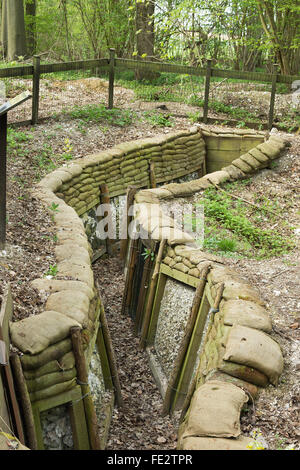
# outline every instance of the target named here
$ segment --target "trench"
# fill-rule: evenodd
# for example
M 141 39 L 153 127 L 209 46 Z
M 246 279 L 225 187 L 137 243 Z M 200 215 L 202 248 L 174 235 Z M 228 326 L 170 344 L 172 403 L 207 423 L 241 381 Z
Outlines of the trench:
M 150 369 L 146 352 L 138 349 L 139 340 L 134 334 L 132 321 L 130 317 L 121 314 L 122 297 L 124 288 L 124 277 L 122 265 L 118 255 L 109 258 L 99 260 L 93 264 L 94 277 L 99 283 L 100 294 L 104 305 L 106 316 L 110 331 L 116 359 L 124 404 L 123 408 L 114 407 L 106 448 L 108 450 L 170 450 L 176 448 L 179 422 L 178 414 L 162 417 L 162 398 Z

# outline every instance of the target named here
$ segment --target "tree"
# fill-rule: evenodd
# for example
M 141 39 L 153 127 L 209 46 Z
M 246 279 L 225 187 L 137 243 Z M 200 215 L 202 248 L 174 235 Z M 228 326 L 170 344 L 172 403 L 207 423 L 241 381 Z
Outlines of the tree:
M 4 0 L 2 6 L 2 41 L 4 53 L 8 60 L 12 60 L 26 56 L 26 41 L 25 26 L 24 7 L 23 0 Z
M 258 9 L 260 20 L 266 36 L 280 66 L 281 74 L 299 73 L 299 52 L 300 40 L 299 36 L 300 24 L 300 4 L 299 0 L 256 0 L 256 4 Z
M 155 2 L 153 1 L 143 0 L 141 1 L 136 1 L 136 47 L 137 57 L 141 60 L 146 59 L 151 61 L 154 57 L 154 20 Z M 138 70 L 136 73 L 136 79 L 140 80 L 143 79 L 151 79 L 155 78 L 158 74 L 148 71 Z
M 29 55 L 34 55 L 36 50 L 36 9 L 37 5 L 36 4 L 36 0 L 26 0 L 25 4 L 26 8 L 25 15 L 26 33 L 27 45 L 27 50 Z

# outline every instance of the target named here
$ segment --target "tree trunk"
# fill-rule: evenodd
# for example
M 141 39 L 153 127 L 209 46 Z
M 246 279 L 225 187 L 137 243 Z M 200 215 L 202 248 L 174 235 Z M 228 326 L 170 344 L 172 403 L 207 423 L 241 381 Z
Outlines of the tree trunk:
M 8 37 L 7 56 L 8 60 L 13 60 L 26 55 L 26 37 L 25 30 L 24 9 L 23 0 L 8 0 L 7 5 L 7 23 Z
M 2 3 L 2 10 L 1 29 L 1 39 L 3 51 L 3 58 L 7 57 L 7 46 L 8 40 L 7 19 L 7 6 L 8 0 L 3 0 Z
M 26 17 L 27 23 L 26 27 L 27 43 L 27 50 L 29 55 L 32 56 L 35 54 L 36 50 L 36 0 L 26 0 Z
M 138 57 L 139 60 L 142 60 L 144 55 L 145 60 L 149 61 L 153 60 L 154 52 L 154 22 L 153 18 L 155 6 L 153 1 L 142 3 L 136 3 L 136 41 Z M 138 70 L 136 73 L 136 79 L 139 80 L 146 79 L 150 80 L 157 77 L 157 73 L 154 73 L 150 71 Z

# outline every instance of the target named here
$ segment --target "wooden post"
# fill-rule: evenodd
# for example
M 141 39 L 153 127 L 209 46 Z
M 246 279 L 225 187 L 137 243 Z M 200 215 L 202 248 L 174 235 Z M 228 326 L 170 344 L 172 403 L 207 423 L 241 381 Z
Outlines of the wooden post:
M 125 286 L 123 294 L 122 303 L 121 314 L 123 315 L 127 315 L 132 296 L 132 286 L 135 267 L 137 258 L 137 254 L 138 240 L 132 240 L 129 258 L 129 264 L 125 281 Z
M 153 274 L 151 280 L 145 313 L 139 345 L 140 349 L 144 349 L 146 345 L 148 330 L 151 319 L 152 308 L 157 285 L 157 281 L 159 274 L 160 267 L 163 256 L 164 249 L 167 241 L 164 239 L 161 240 L 159 249 Z
M 33 59 L 33 79 L 32 96 L 33 94 L 32 101 L 32 124 L 34 125 L 38 123 L 39 105 L 39 100 L 40 78 L 40 57 L 38 56 L 34 56 Z
M 112 254 L 112 248 L 111 241 L 109 237 L 109 228 L 112 227 L 111 210 L 110 208 L 109 211 L 104 213 L 102 217 L 108 217 L 109 220 L 104 229 L 107 234 L 108 232 L 108 235 L 105 241 L 107 254 L 111 256 Z M 100 185 L 100 203 L 103 204 L 110 205 L 110 201 L 109 190 L 107 184 L 104 184 Z
M 207 123 L 208 112 L 209 94 L 210 85 L 211 75 L 211 70 L 212 60 L 208 58 L 207 63 L 206 73 L 205 88 L 205 92 L 203 110 L 203 122 L 206 123 Z
M 109 69 L 109 100 L 108 107 L 109 109 L 113 109 L 114 94 L 114 87 L 115 67 L 115 51 L 114 47 L 109 49 L 110 54 Z
M 132 206 L 134 202 L 134 198 L 136 193 L 137 193 L 137 187 L 135 186 L 129 186 L 127 190 L 126 203 L 126 216 L 124 216 L 123 224 L 122 229 L 120 245 L 120 257 L 123 262 L 125 262 L 126 258 L 127 251 L 129 238 L 128 229 L 132 216 L 130 215 L 129 214 L 129 210 Z
M 157 187 L 156 183 L 155 172 L 155 165 L 154 163 L 150 161 L 149 164 L 149 172 L 150 184 L 150 188 L 155 188 Z
M 28 447 L 32 450 L 38 450 L 38 446 L 36 433 L 34 421 L 33 413 L 29 396 L 24 376 L 20 359 L 17 354 L 11 354 L 10 358 L 13 370 L 14 377 L 19 395 L 20 400 L 22 408 L 27 438 L 27 443 Z
M 116 397 L 116 400 L 118 407 L 123 407 L 124 405 L 122 396 L 120 383 L 119 379 L 117 366 L 114 352 L 108 325 L 104 310 L 102 310 L 100 318 L 100 326 L 102 330 L 103 337 L 107 356 L 111 372 L 111 377 L 113 384 Z M 97 286 L 98 290 L 99 292 L 99 286 Z
M 180 423 L 183 421 L 186 413 L 190 404 L 190 402 L 196 388 L 198 376 L 197 370 L 188 388 L 187 394 L 183 404 L 180 419 Z M 210 313 L 214 314 L 219 311 L 219 306 L 222 299 L 223 294 L 225 285 L 226 284 L 222 283 L 219 288 L 216 295 L 213 306 L 211 307 L 210 308 L 209 315 Z
M 6 241 L 6 182 L 7 150 L 7 112 L 0 117 L 0 250 L 4 250 Z
M 91 449 L 94 450 L 100 450 L 100 442 L 98 430 L 98 423 L 95 409 L 88 382 L 88 374 L 81 336 L 81 331 L 80 327 L 72 327 L 70 330 L 71 339 L 73 348 L 73 352 L 75 357 L 75 362 L 77 373 L 77 381 L 81 388 L 87 423 L 89 434 Z
M 276 92 L 276 88 L 278 73 L 278 64 L 273 64 L 272 71 L 272 82 L 271 95 L 269 112 L 268 129 L 271 130 L 273 126 L 274 115 L 275 99 Z
M 163 408 L 162 412 L 164 416 L 168 414 L 170 408 L 171 402 L 171 398 L 173 390 L 175 389 L 177 380 L 187 351 L 192 334 L 194 329 L 200 306 L 202 300 L 205 287 L 207 280 L 207 276 L 210 270 L 210 265 L 207 265 L 202 271 L 200 280 L 196 290 L 191 309 L 191 313 L 187 323 L 185 329 L 184 335 L 179 348 L 172 373 L 170 378 L 164 399 Z

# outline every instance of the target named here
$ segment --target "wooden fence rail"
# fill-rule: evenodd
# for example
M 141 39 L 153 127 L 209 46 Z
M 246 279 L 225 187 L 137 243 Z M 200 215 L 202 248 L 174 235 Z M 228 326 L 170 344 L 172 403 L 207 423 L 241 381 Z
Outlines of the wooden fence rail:
M 276 67 L 273 67 L 272 73 L 248 72 L 213 68 L 209 59 L 206 67 L 196 67 L 158 62 L 154 62 L 139 60 L 116 58 L 114 49 L 110 49 L 110 54 L 109 58 L 86 60 L 60 63 L 44 64 L 40 64 L 40 58 L 36 56 L 33 59 L 33 65 L 25 66 L 12 67 L 0 69 L 0 79 L 33 76 L 32 118 L 31 123 L 36 125 L 38 121 L 39 99 L 39 85 L 41 75 L 45 74 L 72 71 L 99 69 L 109 71 L 108 109 L 113 109 L 115 71 L 119 69 L 136 70 L 182 74 L 193 76 L 205 76 L 205 91 L 203 113 L 203 121 L 207 121 L 209 102 L 209 95 L 210 81 L 212 77 L 272 83 L 268 124 L 270 129 L 273 124 L 276 87 L 277 83 L 282 83 L 290 85 L 295 81 L 300 79 L 300 77 L 295 75 L 279 75 Z

